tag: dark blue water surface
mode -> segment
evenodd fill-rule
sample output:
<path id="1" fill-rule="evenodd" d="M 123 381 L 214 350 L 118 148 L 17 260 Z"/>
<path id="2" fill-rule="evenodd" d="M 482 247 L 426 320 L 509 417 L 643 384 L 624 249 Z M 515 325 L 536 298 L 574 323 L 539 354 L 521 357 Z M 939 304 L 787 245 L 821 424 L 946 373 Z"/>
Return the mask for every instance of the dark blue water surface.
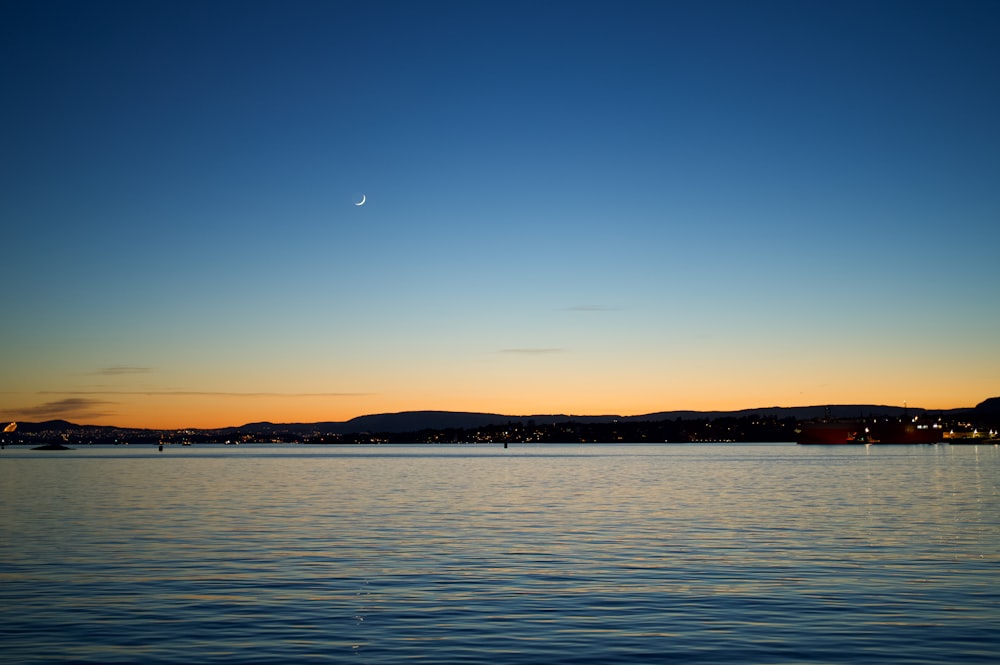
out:
<path id="1" fill-rule="evenodd" d="M 367 447 L 261 446 L 123 447 L 47 452 L 8 449 L 0 453 L 0 662 L 281 663 L 302 662 L 423 663 L 997 663 L 1000 658 L 1000 450 L 993 446 L 820 446 L 699 444 L 647 446 L 381 446 Z"/>

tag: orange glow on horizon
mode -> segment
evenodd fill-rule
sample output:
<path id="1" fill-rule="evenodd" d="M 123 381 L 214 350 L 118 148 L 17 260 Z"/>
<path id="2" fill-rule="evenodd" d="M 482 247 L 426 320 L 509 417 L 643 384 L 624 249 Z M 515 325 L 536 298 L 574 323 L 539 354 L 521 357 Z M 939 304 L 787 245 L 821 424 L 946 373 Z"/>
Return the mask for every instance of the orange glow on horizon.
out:
<path id="1" fill-rule="evenodd" d="M 530 392 L 487 395 L 457 394 L 410 396 L 363 395 L 352 397 L 297 397 L 175 396 L 155 398 L 139 396 L 119 399 L 111 411 L 101 414 L 68 414 L 58 417 L 78 424 L 109 425 L 147 429 L 212 429 L 265 421 L 277 423 L 345 421 L 362 415 L 429 410 L 495 413 L 506 415 L 540 415 L 544 414 L 633 416 L 666 411 L 726 411 L 835 404 L 879 404 L 938 410 L 972 407 L 992 395 L 979 391 L 950 391 L 940 395 L 911 393 L 904 399 L 887 399 L 865 392 L 818 395 L 811 398 L 786 392 L 733 391 L 727 394 L 709 391 L 661 391 L 653 393 L 586 394 L 547 396 Z M 12 417 L 8 420 L 35 421 L 56 418 Z"/>

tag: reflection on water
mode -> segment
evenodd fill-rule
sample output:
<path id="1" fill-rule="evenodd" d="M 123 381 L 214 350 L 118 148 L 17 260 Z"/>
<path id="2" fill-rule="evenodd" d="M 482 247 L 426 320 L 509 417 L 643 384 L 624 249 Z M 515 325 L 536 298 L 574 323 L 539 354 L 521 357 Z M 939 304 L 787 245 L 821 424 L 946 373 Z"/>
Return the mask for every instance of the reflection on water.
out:
<path id="1" fill-rule="evenodd" d="M 317 659 L 385 663 L 420 657 L 430 662 L 642 662 L 669 657 L 685 662 L 995 662 L 1000 644 L 994 633 L 1000 619 L 1000 449 L 990 446 L 809 447 L 702 445 L 652 446 L 550 446 L 278 447 L 104 448 L 55 453 L 7 450 L 0 456 L 0 613 L 10 662 L 284 662 Z"/>

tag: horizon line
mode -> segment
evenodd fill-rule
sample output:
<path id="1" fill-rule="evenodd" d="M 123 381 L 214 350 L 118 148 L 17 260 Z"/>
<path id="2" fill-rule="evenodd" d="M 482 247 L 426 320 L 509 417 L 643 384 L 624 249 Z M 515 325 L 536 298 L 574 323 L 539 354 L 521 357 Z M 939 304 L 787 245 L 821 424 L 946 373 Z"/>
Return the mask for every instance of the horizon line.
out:
<path id="1" fill-rule="evenodd" d="M 37 424 L 58 421 L 82 427 L 149 430 L 198 430 L 205 431 L 236 428 L 257 424 L 282 425 L 303 425 L 324 423 L 333 424 L 345 424 L 361 418 L 426 413 L 493 416 L 511 418 L 539 418 L 552 417 L 575 418 L 613 418 L 632 419 L 663 414 L 730 414 L 768 411 L 848 407 L 887 408 L 928 412 L 944 412 L 973 410 L 979 405 L 937 409 L 918 406 L 910 406 L 905 401 L 902 405 L 867 403 L 831 403 L 784 406 L 775 405 L 729 409 L 666 409 L 627 415 L 611 413 L 540 413 L 506 414 L 501 412 L 436 409 L 414 409 L 369 413 L 354 416 L 341 420 L 324 420 L 276 422 L 266 419 L 245 422 L 239 425 L 228 425 L 209 427 L 165 427 L 80 424 L 70 419 L 74 416 L 51 417 L 40 420 L 30 420 L 23 418 L 0 418 L 0 421 Z M 266 396 L 270 393 L 243 393 L 247 396 Z M 981 400 L 980 404 L 993 399 L 1000 400 L 1000 396 Z M 170 393 L 175 394 L 218 394 L 214 393 Z M 281 393 L 285 396 L 293 396 L 288 393 Z M 304 394 L 311 396 L 317 393 Z"/>

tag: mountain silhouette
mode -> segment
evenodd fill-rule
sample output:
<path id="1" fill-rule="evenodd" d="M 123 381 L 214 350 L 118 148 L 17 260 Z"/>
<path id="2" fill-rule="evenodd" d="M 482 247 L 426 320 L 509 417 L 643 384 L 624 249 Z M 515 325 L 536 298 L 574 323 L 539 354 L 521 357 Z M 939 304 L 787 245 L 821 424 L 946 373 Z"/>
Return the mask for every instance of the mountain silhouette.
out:
<path id="1" fill-rule="evenodd" d="M 921 408 L 866 404 L 787 407 L 766 407 L 728 411 L 701 411 L 687 410 L 665 411 L 632 416 L 547 414 L 509 415 L 491 413 L 426 410 L 364 415 L 345 421 L 329 421 L 306 423 L 274 423 L 263 421 L 228 427 L 203 429 L 198 431 L 224 436 L 232 436 L 248 433 L 291 432 L 341 435 L 363 433 L 401 433 L 427 430 L 470 429 L 507 425 L 549 425 L 569 422 L 591 424 L 622 422 L 654 422 L 668 420 L 711 420 L 757 416 L 779 419 L 793 418 L 799 421 L 822 418 L 896 417 L 927 414 L 954 416 L 964 414 L 995 418 L 1000 416 L 1000 396 L 984 400 L 973 408 L 942 410 L 929 410 Z M 18 431 L 24 433 L 71 431 L 83 428 L 108 430 L 123 429 L 112 426 L 83 426 L 60 419 L 36 423 L 18 421 Z"/>

